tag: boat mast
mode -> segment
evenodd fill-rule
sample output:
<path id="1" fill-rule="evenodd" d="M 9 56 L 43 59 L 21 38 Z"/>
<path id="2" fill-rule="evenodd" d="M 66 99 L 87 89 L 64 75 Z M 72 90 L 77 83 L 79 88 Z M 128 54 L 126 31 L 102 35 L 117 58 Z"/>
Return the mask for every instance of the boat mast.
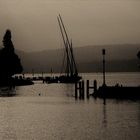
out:
<path id="1" fill-rule="evenodd" d="M 66 44 L 64 36 L 61 25 L 59 18 L 58 16 L 57 18 L 58 22 L 60 29 L 60 30 L 62 37 L 64 45 L 65 47 Z M 68 73 L 68 64 L 66 67 L 66 73 Z M 66 55 L 67 53 L 67 47 L 66 49 Z M 68 61 L 68 56 L 67 59 L 67 64 L 69 60 Z"/>
<path id="2" fill-rule="evenodd" d="M 67 59 L 67 63 L 66 70 L 67 76 L 69 76 L 71 75 L 70 71 L 71 73 L 72 71 L 71 63 L 70 56 L 69 52 L 70 54 L 69 49 L 69 40 L 67 39 L 67 35 L 65 33 L 65 30 L 62 23 L 62 19 L 60 19 L 60 15 L 59 17 L 57 17 L 60 29 L 63 40 L 64 45 L 66 49 Z M 63 35 L 65 34 L 65 36 Z M 63 27 L 63 28 L 62 29 L 62 27 Z M 70 75 L 69 75 L 69 74 L 70 74 Z"/>
<path id="3" fill-rule="evenodd" d="M 63 27 L 64 32 L 68 43 L 69 50 L 70 50 L 69 54 L 71 59 L 71 67 L 70 65 L 71 69 L 71 76 L 75 75 L 73 74 L 78 75 L 77 69 L 74 57 L 73 53 L 72 42 L 72 40 L 70 45 L 69 39 L 65 28 L 65 27 L 62 19 L 60 13 L 59 16 L 61 23 Z"/>
<path id="4" fill-rule="evenodd" d="M 71 47 L 70 48 L 72 57 L 73 67 L 75 73 L 73 74 L 78 75 L 77 67 L 76 64 L 73 53 L 72 40 L 71 41 Z"/>

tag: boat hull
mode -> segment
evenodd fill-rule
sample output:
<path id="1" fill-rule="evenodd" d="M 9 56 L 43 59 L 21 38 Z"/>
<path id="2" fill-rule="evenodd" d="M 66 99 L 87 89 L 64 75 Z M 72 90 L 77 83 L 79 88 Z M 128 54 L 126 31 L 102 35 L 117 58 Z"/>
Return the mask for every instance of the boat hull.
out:
<path id="1" fill-rule="evenodd" d="M 79 80 L 83 78 L 79 76 L 60 76 L 59 78 L 59 82 L 62 83 L 75 83 L 79 81 Z"/>
<path id="2" fill-rule="evenodd" d="M 59 76 L 53 77 L 47 77 L 45 80 L 46 83 L 75 83 L 81 80 L 83 78 L 79 76 L 67 76 L 63 75 L 61 76 L 57 77 Z"/>

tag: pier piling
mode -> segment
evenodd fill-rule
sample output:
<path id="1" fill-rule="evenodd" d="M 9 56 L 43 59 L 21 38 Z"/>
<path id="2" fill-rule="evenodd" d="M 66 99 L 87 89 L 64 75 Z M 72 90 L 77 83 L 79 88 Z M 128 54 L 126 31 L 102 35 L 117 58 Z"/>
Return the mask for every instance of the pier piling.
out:
<path id="1" fill-rule="evenodd" d="M 75 99 L 77 99 L 79 97 L 79 99 L 84 99 L 85 98 L 85 91 L 84 91 L 85 90 L 84 81 L 80 81 L 81 82 L 75 83 Z M 79 91 L 79 92 L 78 92 Z M 79 93 L 79 94 L 78 94 Z"/>
<path id="2" fill-rule="evenodd" d="M 82 84 L 83 83 L 79 82 L 79 99 L 83 98 L 82 97 Z"/>
<path id="3" fill-rule="evenodd" d="M 82 99 L 86 98 L 85 97 L 85 91 L 84 93 L 85 88 L 84 83 L 84 79 L 82 82 L 82 87 L 81 88 L 82 92 L 81 90 L 82 94 Z"/>
<path id="4" fill-rule="evenodd" d="M 86 85 L 86 92 L 87 94 L 86 95 L 88 96 L 86 96 L 89 100 L 89 80 L 87 80 Z"/>
<path id="5" fill-rule="evenodd" d="M 93 89 L 93 92 L 91 93 L 96 93 L 97 91 L 97 81 L 95 80 L 94 79 L 93 84 L 91 87 L 90 84 L 89 80 L 86 81 L 86 87 L 85 86 L 85 82 L 83 81 L 85 80 L 81 81 L 77 83 L 75 83 L 75 98 L 77 99 L 79 96 L 79 99 L 85 99 L 85 89 L 86 89 L 86 98 L 89 99 L 90 95 L 90 89 Z"/>
<path id="6" fill-rule="evenodd" d="M 94 93 L 98 92 L 97 91 L 97 82 L 98 81 L 94 80 Z"/>

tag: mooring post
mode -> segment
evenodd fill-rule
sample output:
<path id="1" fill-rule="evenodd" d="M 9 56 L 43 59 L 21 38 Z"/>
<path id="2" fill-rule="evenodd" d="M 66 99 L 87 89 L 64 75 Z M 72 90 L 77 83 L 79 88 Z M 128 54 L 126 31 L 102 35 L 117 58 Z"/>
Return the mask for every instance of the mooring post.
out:
<path id="1" fill-rule="evenodd" d="M 82 82 L 82 98 L 83 100 L 85 96 L 84 93 L 85 86 L 84 85 L 84 79 Z"/>
<path id="2" fill-rule="evenodd" d="M 94 93 L 98 92 L 97 91 L 97 82 L 98 81 L 94 80 Z"/>
<path id="3" fill-rule="evenodd" d="M 88 79 L 86 85 L 86 89 L 87 95 L 86 93 L 88 99 L 89 97 L 89 80 Z"/>
<path id="4" fill-rule="evenodd" d="M 78 90 L 77 92 L 78 88 L 77 86 L 78 84 L 76 81 L 75 86 L 75 96 L 76 100 L 78 96 Z"/>
<path id="5" fill-rule="evenodd" d="M 83 98 L 82 97 L 82 84 L 83 83 L 79 82 L 79 99 Z"/>

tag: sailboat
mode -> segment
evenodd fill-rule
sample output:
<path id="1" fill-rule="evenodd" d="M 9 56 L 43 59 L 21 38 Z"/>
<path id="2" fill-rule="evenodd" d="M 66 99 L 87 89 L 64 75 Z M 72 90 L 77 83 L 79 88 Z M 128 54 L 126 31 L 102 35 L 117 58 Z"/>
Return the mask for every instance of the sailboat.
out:
<path id="1" fill-rule="evenodd" d="M 73 40 L 69 41 L 68 33 L 67 35 L 66 29 L 63 22 L 61 15 L 59 13 L 59 16 L 57 18 L 60 29 L 60 30 L 62 37 L 64 45 L 64 51 L 63 66 L 61 67 L 65 68 L 64 74 L 62 74 L 59 76 L 52 77 L 52 74 L 51 77 L 46 77 L 45 80 L 46 83 L 73 83 L 78 82 L 81 78 L 82 80 L 82 77 L 78 75 L 77 65 L 76 64 L 73 52 L 73 46 L 72 41 Z"/>
<path id="2" fill-rule="evenodd" d="M 70 41 L 67 33 L 66 30 L 64 23 L 60 14 L 59 15 L 57 18 L 60 29 L 60 30 L 62 37 L 65 49 L 65 56 L 67 56 L 63 58 L 65 59 L 65 58 L 67 59 L 62 62 L 66 61 L 64 62 L 66 62 L 65 67 L 65 74 L 64 74 L 59 77 L 59 82 L 62 83 L 74 83 L 80 80 L 82 77 L 78 75 L 77 65 L 76 64 L 73 52 L 73 47 L 72 40 Z"/>

